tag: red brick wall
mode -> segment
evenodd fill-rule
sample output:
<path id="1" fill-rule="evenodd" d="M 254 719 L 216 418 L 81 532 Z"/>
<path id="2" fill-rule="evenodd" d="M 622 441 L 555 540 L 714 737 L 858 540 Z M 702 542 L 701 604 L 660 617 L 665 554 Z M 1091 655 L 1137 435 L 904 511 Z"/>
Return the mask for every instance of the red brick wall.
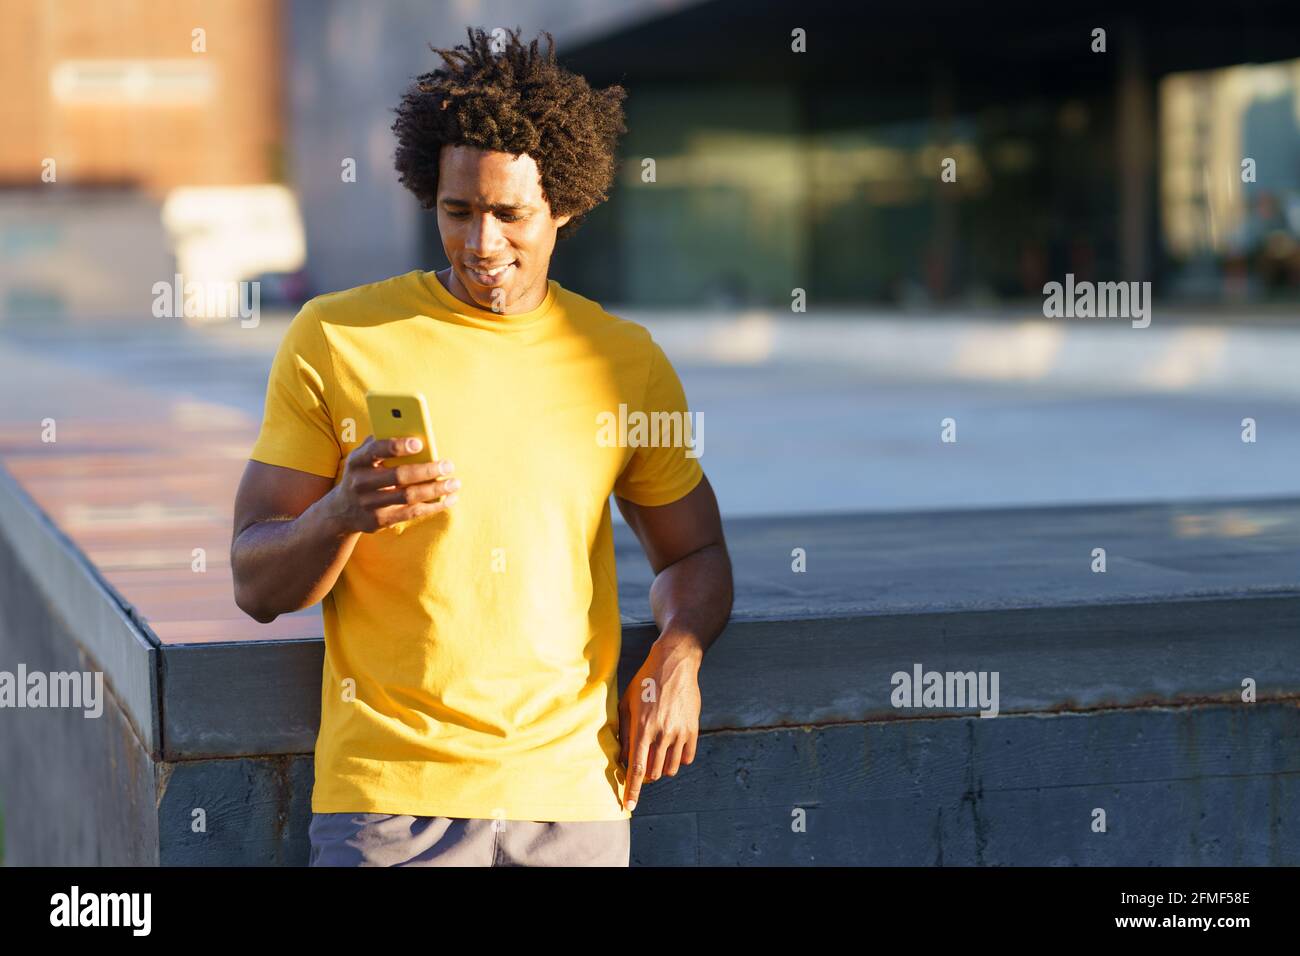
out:
<path id="1" fill-rule="evenodd" d="M 91 2 L 8 0 L 0 19 L 0 185 L 39 184 L 43 158 L 55 158 L 59 183 L 132 182 L 159 196 L 175 185 L 233 185 L 279 180 L 282 142 L 280 0 L 95 0 Z M 180 102 L 132 102 L 117 94 L 114 102 L 94 104 L 62 100 L 52 91 L 51 77 L 59 67 L 72 61 L 173 62 L 184 75 L 206 83 L 210 91 L 200 99 Z M 192 52 L 192 30 L 206 30 L 206 52 Z"/>

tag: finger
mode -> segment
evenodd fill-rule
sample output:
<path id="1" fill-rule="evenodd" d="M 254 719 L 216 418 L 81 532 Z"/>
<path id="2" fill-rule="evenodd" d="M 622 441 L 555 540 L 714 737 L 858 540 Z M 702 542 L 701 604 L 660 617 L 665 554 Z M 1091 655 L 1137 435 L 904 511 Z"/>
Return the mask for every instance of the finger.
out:
<path id="1" fill-rule="evenodd" d="M 357 449 L 354 453 L 359 463 L 373 465 L 388 458 L 400 457 L 417 452 L 423 447 L 423 440 L 417 436 L 404 436 L 387 439 L 371 439 Z"/>
<path id="2" fill-rule="evenodd" d="M 354 486 L 358 491 L 381 490 L 438 480 L 453 473 L 455 465 L 446 459 L 438 462 L 408 464 L 392 467 L 371 466 L 354 478 Z"/>
<path id="3" fill-rule="evenodd" d="M 393 467 L 384 467 L 372 466 L 355 478 L 354 487 L 360 491 L 377 490 L 432 481 L 451 474 L 454 470 L 454 465 L 449 461 L 444 460 L 438 462 L 405 464 Z"/>
<path id="4" fill-rule="evenodd" d="M 652 783 L 657 781 L 662 777 L 665 762 L 671 745 L 671 740 L 665 735 L 660 732 L 656 737 L 650 749 L 647 765 L 646 783 Z"/>
<path id="5" fill-rule="evenodd" d="M 648 735 L 644 728 L 638 728 L 636 732 L 637 739 L 635 745 L 630 751 L 632 755 L 626 782 L 624 803 L 626 809 L 633 810 L 637 804 L 646 773 L 650 746 Z"/>
<path id="6" fill-rule="evenodd" d="M 697 734 L 692 733 L 683 746 L 682 761 L 683 765 L 688 765 L 694 762 L 696 751 L 696 747 L 698 738 Z"/>
<path id="7" fill-rule="evenodd" d="M 379 527 L 383 528 L 426 515 L 438 513 L 449 509 L 455 504 L 458 496 L 452 493 L 440 501 L 416 504 L 407 506 L 398 506 L 380 509 L 374 512 Z"/>
<path id="8" fill-rule="evenodd" d="M 422 483 L 451 475 L 454 471 L 455 466 L 450 460 L 445 459 L 429 463 L 403 464 L 395 467 L 394 484 L 403 485 Z"/>
<path id="9" fill-rule="evenodd" d="M 406 505 L 435 500 L 447 494 L 455 492 L 461 487 L 459 479 L 452 478 L 445 480 L 406 485 L 364 494 L 358 498 L 363 507 L 374 509 L 395 505 Z"/>
<path id="10" fill-rule="evenodd" d="M 674 777 L 680 768 L 682 755 L 686 745 L 686 740 L 682 739 L 677 741 L 670 749 L 666 758 L 663 770 L 663 775 L 667 777 Z"/>

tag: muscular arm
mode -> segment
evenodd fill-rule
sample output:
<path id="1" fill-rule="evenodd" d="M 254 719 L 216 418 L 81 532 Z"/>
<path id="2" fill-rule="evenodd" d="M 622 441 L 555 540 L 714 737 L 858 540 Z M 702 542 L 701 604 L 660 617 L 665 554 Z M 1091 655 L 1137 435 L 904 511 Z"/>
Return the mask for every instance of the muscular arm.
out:
<path id="1" fill-rule="evenodd" d="M 640 541 L 655 575 L 650 594 L 652 612 L 664 643 L 679 643 L 697 662 L 720 633 L 729 618 L 733 600 L 732 572 L 716 498 L 706 476 L 693 491 L 678 501 L 664 506 L 644 506 L 615 498 L 621 513 Z"/>
<path id="2" fill-rule="evenodd" d="M 236 604 L 259 623 L 268 623 L 281 614 L 305 608 L 321 600 L 333 586 L 351 554 L 360 532 L 346 532 L 330 512 L 328 496 L 334 485 L 333 480 L 305 472 L 249 460 L 236 496 L 231 562 Z"/>
<path id="3" fill-rule="evenodd" d="M 389 439 L 368 438 L 349 455 L 340 482 L 294 469 L 249 461 L 236 496 L 231 562 L 236 604 L 259 623 L 269 623 L 278 616 L 316 604 L 332 589 L 362 534 L 452 507 L 460 481 L 446 477 L 454 470 L 451 461 L 383 466 L 383 461 L 419 451 L 418 439 L 409 436 Z"/>
<path id="4" fill-rule="evenodd" d="M 656 781 L 663 775 L 674 777 L 680 765 L 694 762 L 701 706 L 697 675 L 705 652 L 720 633 L 730 616 L 733 599 L 732 574 L 716 499 L 706 477 L 694 490 L 677 502 L 662 506 L 642 506 L 616 498 L 617 505 L 640 541 L 655 574 L 650 594 L 652 610 L 661 634 L 620 700 L 621 761 L 628 769 L 624 799 L 626 809 L 635 809 L 642 783 Z"/>

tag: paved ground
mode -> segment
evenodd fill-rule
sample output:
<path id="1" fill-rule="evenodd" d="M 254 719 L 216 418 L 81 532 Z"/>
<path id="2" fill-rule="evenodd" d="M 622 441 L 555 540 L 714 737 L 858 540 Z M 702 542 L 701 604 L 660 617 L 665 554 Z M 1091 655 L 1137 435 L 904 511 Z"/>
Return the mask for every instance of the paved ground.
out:
<path id="1" fill-rule="evenodd" d="M 1300 492 L 1300 391 L 1296 395 L 1126 390 L 962 381 L 917 382 L 845 363 L 784 362 L 778 357 L 762 365 L 730 364 L 675 358 L 693 408 L 704 414 L 704 465 L 728 515 L 963 508 L 970 507 L 1282 496 Z M 258 329 L 220 328 L 197 334 L 166 324 L 65 335 L 50 329 L 6 330 L 0 344 L 56 365 L 107 375 L 118 381 L 235 409 L 259 421 L 267 370 L 284 324 L 267 319 Z M 1241 420 L 1255 418 L 1259 438 L 1253 445 L 1241 442 Z M 942 419 L 956 420 L 957 443 L 940 441 Z"/>
<path id="2" fill-rule="evenodd" d="M 706 426 L 703 462 L 729 513 L 741 514 L 860 510 L 896 510 L 1287 495 L 1300 490 L 1300 401 L 1211 395 L 1176 395 L 1136 392 L 1106 395 L 1044 387 L 981 384 L 888 382 L 847 369 L 803 366 L 762 368 L 685 367 L 681 372 L 691 404 L 704 412 Z M 1258 422 L 1258 442 L 1242 443 L 1240 421 L 1249 416 Z M 956 423 L 956 444 L 941 442 L 941 420 L 951 417 Z"/>

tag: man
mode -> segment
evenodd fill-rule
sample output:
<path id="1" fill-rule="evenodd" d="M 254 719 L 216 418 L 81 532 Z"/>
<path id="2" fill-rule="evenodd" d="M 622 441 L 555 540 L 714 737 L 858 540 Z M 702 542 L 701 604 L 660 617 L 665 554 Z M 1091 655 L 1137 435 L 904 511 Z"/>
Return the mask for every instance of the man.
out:
<path id="1" fill-rule="evenodd" d="M 470 43 L 442 53 L 445 67 L 419 77 L 396 111 L 396 170 L 424 207 L 435 209 L 449 269 L 404 275 L 310 300 L 292 321 L 272 365 L 262 427 L 236 498 L 232 560 L 236 602 L 260 623 L 322 601 L 326 647 L 311 829 L 312 865 L 621 865 L 629 863 L 629 819 L 642 787 L 694 760 L 700 704 L 697 676 L 703 655 L 731 614 L 731 570 L 715 497 L 688 442 L 610 441 L 599 423 L 638 415 L 690 420 L 683 389 L 664 353 L 644 330 L 546 278 L 553 246 L 608 194 L 623 120 L 621 87 L 597 91 L 556 64 L 551 35 L 545 54 L 514 32 L 501 52 L 481 29 L 469 31 Z M 621 638 L 609 498 L 611 491 L 656 574 L 649 596 L 660 635 L 620 701 L 616 682 Z M 386 468 L 383 460 L 415 451 L 414 438 L 374 440 L 364 397 L 371 390 L 425 394 L 440 461 Z"/>

